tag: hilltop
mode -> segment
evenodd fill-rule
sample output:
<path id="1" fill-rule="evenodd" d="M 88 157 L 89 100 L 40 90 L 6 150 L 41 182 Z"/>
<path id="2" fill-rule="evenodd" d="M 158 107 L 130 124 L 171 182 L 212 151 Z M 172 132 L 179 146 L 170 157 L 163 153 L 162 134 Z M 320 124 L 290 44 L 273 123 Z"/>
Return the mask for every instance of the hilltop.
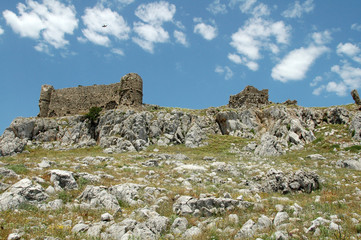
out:
<path id="1" fill-rule="evenodd" d="M 250 86 L 245 91 L 254 97 L 245 99 L 243 93 L 231 97 L 233 103 L 242 102 L 247 104 L 233 108 L 226 106 L 198 110 L 170 108 L 144 104 L 140 107 L 121 106 L 114 109 L 93 108 L 88 113 L 49 117 L 16 118 L 0 137 L 0 223 L 2 239 L 247 239 L 359 239 L 361 231 L 360 189 L 361 165 L 360 157 L 361 123 L 361 114 L 356 104 L 323 108 L 307 108 L 295 105 L 296 101 L 287 101 L 281 104 L 267 102 L 268 94 L 265 90 L 258 96 Z"/>

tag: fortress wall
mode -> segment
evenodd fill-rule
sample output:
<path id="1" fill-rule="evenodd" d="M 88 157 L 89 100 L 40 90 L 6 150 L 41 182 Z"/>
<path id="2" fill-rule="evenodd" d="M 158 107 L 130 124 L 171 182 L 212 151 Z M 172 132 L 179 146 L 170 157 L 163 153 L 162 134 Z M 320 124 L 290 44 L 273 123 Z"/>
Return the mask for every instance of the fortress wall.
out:
<path id="1" fill-rule="evenodd" d="M 120 83 L 114 83 L 116 84 L 104 85 L 82 86 L 72 88 L 68 88 L 53 90 L 51 94 L 47 114 L 47 116 L 58 116 L 71 115 L 88 112 L 91 107 L 101 107 L 106 109 L 110 109 L 115 108 L 119 105 L 119 101 Z"/>
<path id="2" fill-rule="evenodd" d="M 113 84 L 105 85 L 82 86 L 71 88 L 67 88 L 55 90 L 53 86 L 49 85 L 42 85 L 41 90 L 39 104 L 40 111 L 38 117 L 47 117 L 71 115 L 82 114 L 87 113 L 91 107 L 100 107 L 107 110 L 116 108 L 120 106 L 134 107 L 138 107 L 142 105 L 143 95 L 143 80 L 137 73 L 130 73 L 123 76 L 120 82 Z"/>

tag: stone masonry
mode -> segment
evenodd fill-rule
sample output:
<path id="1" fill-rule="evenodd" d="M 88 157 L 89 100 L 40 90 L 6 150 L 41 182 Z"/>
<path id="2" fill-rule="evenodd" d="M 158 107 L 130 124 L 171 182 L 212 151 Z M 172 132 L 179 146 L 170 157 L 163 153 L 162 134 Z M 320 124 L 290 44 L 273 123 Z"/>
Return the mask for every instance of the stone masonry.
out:
<path id="1" fill-rule="evenodd" d="M 268 96 L 268 89 L 259 90 L 256 88 L 252 86 L 247 86 L 244 90 L 239 93 L 235 95 L 231 95 L 230 98 L 229 103 L 229 107 L 234 108 L 239 108 L 243 106 L 254 106 L 258 107 L 260 106 L 269 104 Z"/>
<path id="2" fill-rule="evenodd" d="M 129 73 L 121 78 L 121 82 L 108 85 L 78 86 L 80 87 L 59 89 L 55 90 L 53 86 L 49 85 L 42 85 L 39 102 L 39 117 L 50 117 L 81 114 L 88 112 L 91 107 L 101 107 L 105 109 L 114 109 L 122 106 L 133 107 L 137 107 L 142 105 L 143 91 L 143 82 L 141 77 L 135 73 Z"/>

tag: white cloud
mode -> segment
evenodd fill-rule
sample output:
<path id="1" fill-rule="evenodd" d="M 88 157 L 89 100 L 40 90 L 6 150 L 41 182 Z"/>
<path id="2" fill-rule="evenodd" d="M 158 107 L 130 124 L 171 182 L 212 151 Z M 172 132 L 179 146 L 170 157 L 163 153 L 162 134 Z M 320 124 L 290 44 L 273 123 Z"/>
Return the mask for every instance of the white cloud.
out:
<path id="1" fill-rule="evenodd" d="M 161 2 L 157 2 L 146 4 L 142 4 L 136 9 L 135 14 L 135 15 L 143 21 L 149 23 L 153 25 L 160 25 L 164 22 L 172 21 L 174 15 L 176 11 L 176 6 L 173 4 L 168 4 L 170 3 L 163 1 L 159 1 Z"/>
<path id="2" fill-rule="evenodd" d="M 310 84 L 311 87 L 315 87 L 318 83 L 322 81 L 324 79 L 320 76 L 317 76 L 317 78 L 316 76 Z"/>
<path id="3" fill-rule="evenodd" d="M 212 3 L 211 2 L 207 8 L 208 11 L 214 14 L 223 14 L 227 13 L 227 9 L 226 5 L 221 3 L 220 0 L 214 0 Z"/>
<path id="4" fill-rule="evenodd" d="M 352 30 L 361 31 L 361 24 L 355 23 L 351 25 L 351 28 Z"/>
<path id="5" fill-rule="evenodd" d="M 228 80 L 232 78 L 234 74 L 232 70 L 227 66 L 225 66 L 223 67 L 218 65 L 217 67 L 216 65 L 215 72 L 221 75 L 224 75 L 226 81 L 227 80 Z"/>
<path id="6" fill-rule="evenodd" d="M 336 73 L 341 77 L 343 85 L 347 87 L 349 89 L 357 89 L 361 87 L 361 68 L 353 67 L 348 63 L 346 61 L 342 66 L 336 65 L 331 68 L 331 71 Z"/>
<path id="7" fill-rule="evenodd" d="M 231 41 L 230 45 L 236 49 L 237 53 L 242 56 L 242 61 L 233 55 L 229 55 L 228 58 L 237 63 L 245 65 L 255 72 L 258 68 L 258 64 L 254 61 L 261 59 L 262 58 L 261 51 L 264 50 L 270 51 L 275 54 L 279 52 L 278 44 L 287 44 L 289 40 L 290 32 L 290 27 L 286 26 L 282 21 L 274 22 L 260 18 L 250 18 L 243 27 L 238 29 L 238 31 L 231 36 L 232 41 Z"/>
<path id="8" fill-rule="evenodd" d="M 257 1 L 258 0 L 242 0 L 243 3 L 240 6 L 241 11 L 244 13 L 246 13 L 250 11 L 252 7 Z"/>
<path id="9" fill-rule="evenodd" d="M 242 64 L 243 62 L 240 56 L 236 54 L 230 54 L 232 53 L 228 54 L 228 59 L 237 64 Z"/>
<path id="10" fill-rule="evenodd" d="M 82 30 L 82 32 L 86 39 L 96 44 L 104 46 L 111 46 L 111 41 L 110 37 L 113 37 L 118 40 L 125 40 L 129 38 L 130 28 L 125 21 L 122 16 L 108 8 L 105 8 L 99 4 L 94 7 L 85 9 L 85 13 L 82 17 L 82 19 L 86 28 Z M 82 41 L 85 39 L 81 38 L 78 40 Z M 103 27 L 104 24 L 107 27 Z"/>
<path id="11" fill-rule="evenodd" d="M 112 9 L 114 8 L 121 9 L 134 2 L 136 0 L 99 0 L 98 4 L 102 6 L 104 6 Z"/>
<path id="12" fill-rule="evenodd" d="M 175 14 L 176 10 L 176 6 L 165 1 L 156 2 L 147 4 L 142 4 L 135 10 L 135 15 L 140 18 L 144 22 L 135 22 L 133 28 L 134 32 L 139 36 L 133 37 L 133 41 L 145 50 L 151 53 L 155 52 L 154 51 L 154 43 L 163 43 L 168 42 L 169 38 L 169 34 L 162 26 L 164 22 L 173 22 L 173 18 Z"/>
<path id="13" fill-rule="evenodd" d="M 326 91 L 330 92 L 334 92 L 339 96 L 346 96 L 347 87 L 346 86 L 343 82 L 339 83 L 333 82 L 334 81 L 330 82 L 329 82 L 326 87 Z"/>
<path id="14" fill-rule="evenodd" d="M 177 42 L 185 46 L 188 46 L 188 44 L 185 33 L 177 30 L 175 30 L 173 36 L 174 34 L 174 36 L 176 40 L 176 42 Z"/>
<path id="15" fill-rule="evenodd" d="M 360 48 L 357 46 L 351 43 L 347 43 L 343 44 L 344 43 L 339 43 L 337 47 L 337 54 L 341 55 L 343 54 L 347 55 L 351 57 L 356 55 L 360 53 Z"/>
<path id="16" fill-rule="evenodd" d="M 122 56 L 124 56 L 125 55 L 122 49 L 117 48 L 113 48 L 111 51 L 115 54 Z"/>
<path id="17" fill-rule="evenodd" d="M 11 11 L 6 10 L 2 13 L 8 25 L 10 25 L 14 32 L 18 33 L 20 36 L 32 38 L 38 40 L 43 44 L 49 44 L 56 48 L 64 48 L 69 42 L 65 38 L 65 34 L 73 34 L 73 32 L 78 26 L 78 22 L 75 9 L 73 5 L 65 5 L 59 1 L 55 0 L 43 0 L 42 4 L 32 0 L 27 0 L 26 4 L 19 3 L 17 6 L 19 16 Z M 45 49 L 38 44 L 37 50 Z"/>
<path id="18" fill-rule="evenodd" d="M 319 96 L 326 87 L 325 85 L 321 85 L 321 86 L 313 90 L 312 94 L 318 96 Z"/>
<path id="19" fill-rule="evenodd" d="M 351 43 L 344 43 L 346 44 L 341 43 L 339 45 L 338 43 L 337 49 L 336 51 L 338 55 L 345 55 L 349 57 L 355 61 L 359 63 L 361 63 L 361 51 L 359 47 Z"/>
<path id="20" fill-rule="evenodd" d="M 197 23 L 194 28 L 194 33 L 200 34 L 203 38 L 209 41 L 214 39 L 217 36 L 218 32 L 217 28 L 215 26 L 209 25 L 204 23 L 202 19 L 198 18 L 194 18 L 194 22 Z"/>
<path id="21" fill-rule="evenodd" d="M 168 32 L 164 30 L 161 26 L 153 25 L 139 22 L 135 22 L 137 23 L 134 23 L 134 32 L 137 33 L 139 37 L 135 37 L 134 36 L 133 41 L 145 50 L 151 53 L 155 52 L 154 51 L 154 44 L 157 43 L 164 43 L 168 41 L 169 40 L 169 36 Z"/>
<path id="22" fill-rule="evenodd" d="M 0 25 L 0 34 L 1 36 L 4 32 L 4 31 Z"/>
<path id="23" fill-rule="evenodd" d="M 282 13 L 283 16 L 287 18 L 301 18 L 304 13 L 308 13 L 314 10 L 314 5 L 313 0 L 307 0 L 302 3 L 301 3 L 298 1 L 295 2 L 295 3 Z"/>
<path id="24" fill-rule="evenodd" d="M 312 38 L 315 43 L 315 44 L 319 45 L 323 45 L 328 43 L 331 42 L 332 39 L 331 34 L 327 29 L 326 31 L 320 32 L 316 32 L 312 34 Z"/>
<path id="25" fill-rule="evenodd" d="M 260 3 L 260 4 L 253 8 L 252 12 L 251 12 L 254 17 L 259 17 L 266 16 L 270 15 L 270 11 L 267 5 L 266 5 L 262 3 Z"/>
<path id="26" fill-rule="evenodd" d="M 35 49 L 36 50 L 40 52 L 43 52 L 49 55 L 52 55 L 48 45 L 42 42 L 41 42 L 34 47 Z"/>
<path id="27" fill-rule="evenodd" d="M 272 69 L 272 73 L 271 75 L 273 79 L 283 82 L 302 80 L 305 76 L 310 67 L 316 59 L 328 50 L 328 48 L 324 46 L 317 46 L 311 45 L 306 48 L 301 48 L 291 51 L 285 58 L 281 60 L 281 62 Z"/>

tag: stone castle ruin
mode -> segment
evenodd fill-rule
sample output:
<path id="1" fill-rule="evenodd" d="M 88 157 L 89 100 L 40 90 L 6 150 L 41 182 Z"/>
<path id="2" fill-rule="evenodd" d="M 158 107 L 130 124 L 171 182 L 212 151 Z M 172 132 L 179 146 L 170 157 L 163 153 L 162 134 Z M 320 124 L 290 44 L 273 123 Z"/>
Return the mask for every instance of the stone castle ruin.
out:
<path id="1" fill-rule="evenodd" d="M 134 107 L 138 107 L 142 105 L 143 97 L 143 82 L 141 77 L 135 73 L 129 73 L 121 78 L 121 82 L 108 85 L 81 86 L 72 88 L 56 89 L 50 85 L 42 85 L 41 90 L 39 104 L 40 111 L 38 117 L 54 117 L 78 114 L 88 112 L 91 107 L 100 107 L 107 110 L 117 108 L 123 106 Z"/>
<path id="2" fill-rule="evenodd" d="M 253 106 L 258 107 L 269 104 L 269 100 L 268 89 L 259 90 L 256 88 L 252 86 L 247 86 L 244 90 L 239 93 L 235 95 L 231 95 L 230 98 L 228 106 L 232 108 L 239 108 L 243 106 Z"/>

